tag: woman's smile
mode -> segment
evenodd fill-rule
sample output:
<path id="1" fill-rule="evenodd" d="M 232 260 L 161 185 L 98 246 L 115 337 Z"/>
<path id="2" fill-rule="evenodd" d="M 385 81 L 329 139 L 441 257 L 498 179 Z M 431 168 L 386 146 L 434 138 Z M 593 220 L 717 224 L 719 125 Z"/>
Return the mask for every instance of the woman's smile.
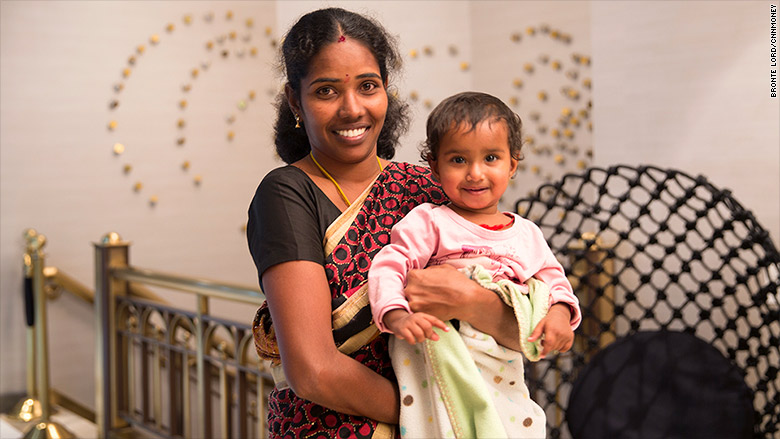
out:
<path id="1" fill-rule="evenodd" d="M 335 133 L 341 136 L 349 139 L 354 140 L 361 137 L 367 131 L 368 127 L 363 127 L 361 128 L 348 129 L 340 130 L 336 130 Z"/>

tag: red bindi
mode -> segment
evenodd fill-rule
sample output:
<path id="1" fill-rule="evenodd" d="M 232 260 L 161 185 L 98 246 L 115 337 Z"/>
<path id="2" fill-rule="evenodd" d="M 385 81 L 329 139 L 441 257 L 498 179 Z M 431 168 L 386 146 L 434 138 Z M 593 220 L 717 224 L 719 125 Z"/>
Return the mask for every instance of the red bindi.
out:
<path id="1" fill-rule="evenodd" d="M 341 35 L 338 40 L 338 42 L 342 42 L 346 41 L 346 39 L 344 35 Z"/>

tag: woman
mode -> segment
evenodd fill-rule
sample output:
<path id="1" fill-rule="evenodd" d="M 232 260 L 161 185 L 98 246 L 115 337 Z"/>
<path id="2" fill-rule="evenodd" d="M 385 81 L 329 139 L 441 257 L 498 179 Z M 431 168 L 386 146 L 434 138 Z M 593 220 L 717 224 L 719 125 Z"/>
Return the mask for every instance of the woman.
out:
<path id="1" fill-rule="evenodd" d="M 387 92 L 389 76 L 400 67 L 400 58 L 392 38 L 380 25 L 360 15 L 341 9 L 330 8 L 307 13 L 289 30 L 282 46 L 282 60 L 287 79 L 284 95 L 279 98 L 275 140 L 277 153 L 289 165 L 272 171 L 263 179 L 250 206 L 247 236 L 267 303 L 258 312 L 254 324 L 256 346 L 261 357 L 273 360 L 276 385 L 269 398 L 269 429 L 271 437 L 391 437 L 398 419 L 400 402 L 387 350 L 387 340 L 372 323 L 366 292 L 366 280 L 371 258 L 389 239 L 390 228 L 411 209 L 422 202 L 444 203 L 444 196 L 427 168 L 391 161 L 399 137 L 408 125 L 405 106 Z M 406 292 L 412 310 L 428 312 L 444 320 L 460 319 L 489 334 L 506 347 L 520 349 L 513 312 L 493 293 L 478 286 L 453 269 L 444 266 L 410 273 Z M 566 338 L 546 333 L 545 349 L 566 350 Z"/>

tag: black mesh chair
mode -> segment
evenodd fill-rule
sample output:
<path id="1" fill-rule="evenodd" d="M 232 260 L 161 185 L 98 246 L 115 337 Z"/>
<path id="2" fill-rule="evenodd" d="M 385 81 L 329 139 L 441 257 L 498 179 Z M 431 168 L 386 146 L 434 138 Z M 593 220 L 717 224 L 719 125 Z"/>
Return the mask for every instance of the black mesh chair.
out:
<path id="1" fill-rule="evenodd" d="M 582 425 L 572 429 L 571 422 L 593 422 L 595 406 L 590 402 L 574 416 L 567 416 L 567 408 L 580 404 L 583 399 L 599 399 L 587 392 L 597 388 L 591 383 L 577 382 L 596 375 L 584 367 L 618 357 L 618 350 L 635 353 L 638 345 L 671 340 L 666 333 L 690 334 L 715 349 L 743 381 L 752 401 L 752 437 L 780 439 L 780 347 L 779 279 L 780 255 L 765 229 L 725 190 L 718 189 L 703 177 L 692 177 L 681 172 L 648 166 L 615 166 L 608 169 L 592 168 L 580 174 L 565 175 L 558 183 L 542 185 L 533 197 L 517 201 L 516 211 L 538 224 L 566 271 L 581 302 L 583 321 L 571 351 L 549 360 L 527 365 L 527 379 L 534 398 L 546 410 L 550 438 L 585 437 Z M 635 375 L 627 369 L 610 372 L 612 381 Z M 663 368 L 653 371 L 666 384 Z M 655 437 L 641 434 L 634 436 L 626 430 L 622 437 Z M 650 399 L 649 404 L 671 403 Z M 648 357 L 633 363 L 638 368 Z M 661 361 L 666 365 L 671 357 L 666 355 Z"/>

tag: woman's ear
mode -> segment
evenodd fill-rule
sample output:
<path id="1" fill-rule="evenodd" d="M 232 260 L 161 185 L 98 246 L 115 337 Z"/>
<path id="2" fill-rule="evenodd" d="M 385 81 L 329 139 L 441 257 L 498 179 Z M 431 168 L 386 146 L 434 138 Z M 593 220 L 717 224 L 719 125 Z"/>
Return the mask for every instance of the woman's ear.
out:
<path id="1" fill-rule="evenodd" d="M 295 92 L 288 82 L 285 86 L 285 95 L 287 99 L 289 105 L 291 109 L 295 115 L 300 115 L 300 103 L 298 98 Z"/>

